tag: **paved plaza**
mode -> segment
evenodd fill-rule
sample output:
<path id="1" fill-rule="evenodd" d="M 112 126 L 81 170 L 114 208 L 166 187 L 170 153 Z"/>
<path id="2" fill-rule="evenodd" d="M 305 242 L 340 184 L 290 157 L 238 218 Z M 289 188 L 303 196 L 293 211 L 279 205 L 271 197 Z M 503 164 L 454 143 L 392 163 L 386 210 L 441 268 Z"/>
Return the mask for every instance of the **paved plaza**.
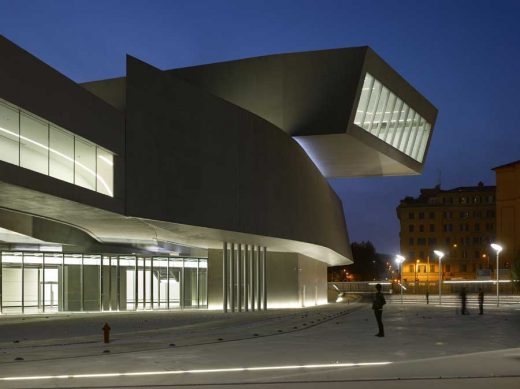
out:
<path id="1" fill-rule="evenodd" d="M 481 317 L 473 308 L 467 316 L 460 315 L 454 307 L 441 307 L 434 305 L 402 305 L 395 302 L 387 305 L 383 316 L 386 338 L 373 337 L 377 329 L 372 309 L 365 303 L 335 304 L 298 310 L 270 310 L 266 312 L 238 312 L 225 314 L 207 311 L 75 314 L 26 316 L 4 316 L 0 318 L 0 388 L 49 388 L 59 387 L 110 388 L 225 387 L 272 388 L 416 388 L 420 386 L 440 388 L 520 388 L 520 307 L 490 308 Z M 112 342 L 103 345 L 101 328 L 106 320 L 112 328 Z"/>

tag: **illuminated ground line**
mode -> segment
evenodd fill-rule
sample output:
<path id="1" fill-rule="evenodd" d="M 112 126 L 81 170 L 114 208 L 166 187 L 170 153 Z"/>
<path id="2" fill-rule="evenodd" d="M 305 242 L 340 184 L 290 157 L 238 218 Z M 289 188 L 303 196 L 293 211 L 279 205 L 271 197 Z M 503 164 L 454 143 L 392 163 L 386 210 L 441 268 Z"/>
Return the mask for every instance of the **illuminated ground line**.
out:
<path id="1" fill-rule="evenodd" d="M 64 375 L 30 376 L 2 377 L 0 380 L 5 381 L 32 380 L 68 379 L 91 378 L 133 377 L 140 376 L 169 375 L 190 374 L 213 373 L 245 372 L 258 371 L 283 370 L 309 369 L 332 368 L 374 366 L 391 364 L 393 362 L 366 362 L 364 363 L 340 363 L 320 364 L 298 365 L 272 366 L 248 367 L 225 368 L 215 369 L 174 370 L 172 371 L 153 371 L 137 372 L 115 373 L 81 374 Z"/>

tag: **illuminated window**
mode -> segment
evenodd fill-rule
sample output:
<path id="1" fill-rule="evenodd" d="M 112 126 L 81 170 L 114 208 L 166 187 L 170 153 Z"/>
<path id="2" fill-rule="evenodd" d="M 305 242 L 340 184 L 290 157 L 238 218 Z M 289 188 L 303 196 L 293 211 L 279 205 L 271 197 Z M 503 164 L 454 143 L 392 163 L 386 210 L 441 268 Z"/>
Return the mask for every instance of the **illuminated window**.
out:
<path id="1" fill-rule="evenodd" d="M 431 124 L 385 86 L 371 75 L 366 73 L 354 121 L 355 124 L 416 160 L 422 163 L 431 129 Z"/>
<path id="2" fill-rule="evenodd" d="M 113 197 L 113 166 L 114 154 L 70 132 L 0 99 L 0 160 L 43 174 Z"/>

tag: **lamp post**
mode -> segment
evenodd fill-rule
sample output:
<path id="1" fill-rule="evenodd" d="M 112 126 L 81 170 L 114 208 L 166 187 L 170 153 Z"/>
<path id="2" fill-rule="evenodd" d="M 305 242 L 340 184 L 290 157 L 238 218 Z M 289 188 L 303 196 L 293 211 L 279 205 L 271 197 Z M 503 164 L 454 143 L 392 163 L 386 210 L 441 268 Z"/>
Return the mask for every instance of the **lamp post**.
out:
<path id="1" fill-rule="evenodd" d="M 499 255 L 503 248 L 501 245 L 494 243 L 491 244 L 492 249 L 496 251 L 496 285 L 497 303 L 497 307 L 499 307 Z"/>
<path id="2" fill-rule="evenodd" d="M 405 258 L 401 255 L 396 255 L 395 261 L 397 264 L 400 270 L 400 288 L 401 300 L 401 304 L 403 304 L 403 295 L 402 276 L 402 264 L 405 260 Z"/>
<path id="3" fill-rule="evenodd" d="M 446 255 L 441 251 L 437 250 L 434 250 L 434 254 L 438 257 L 439 265 L 439 305 L 443 304 L 442 303 L 442 298 L 441 283 L 441 279 L 442 275 L 441 274 L 441 262 L 442 258 Z"/>

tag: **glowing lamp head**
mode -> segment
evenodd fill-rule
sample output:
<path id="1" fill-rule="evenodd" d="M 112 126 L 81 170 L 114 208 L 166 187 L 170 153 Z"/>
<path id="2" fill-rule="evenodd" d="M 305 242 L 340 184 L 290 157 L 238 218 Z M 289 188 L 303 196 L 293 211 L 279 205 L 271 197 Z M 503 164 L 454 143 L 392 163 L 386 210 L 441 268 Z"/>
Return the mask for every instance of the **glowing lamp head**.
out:
<path id="1" fill-rule="evenodd" d="M 402 255 L 401 255 L 396 255 L 395 262 L 399 265 L 406 260 L 405 259 Z"/>
<path id="2" fill-rule="evenodd" d="M 434 254 L 440 259 L 442 259 L 445 255 L 442 251 L 436 250 L 434 250 Z"/>
<path id="3" fill-rule="evenodd" d="M 503 249 L 503 247 L 501 245 L 494 243 L 491 244 L 492 249 L 496 251 L 498 253 L 500 253 Z"/>

